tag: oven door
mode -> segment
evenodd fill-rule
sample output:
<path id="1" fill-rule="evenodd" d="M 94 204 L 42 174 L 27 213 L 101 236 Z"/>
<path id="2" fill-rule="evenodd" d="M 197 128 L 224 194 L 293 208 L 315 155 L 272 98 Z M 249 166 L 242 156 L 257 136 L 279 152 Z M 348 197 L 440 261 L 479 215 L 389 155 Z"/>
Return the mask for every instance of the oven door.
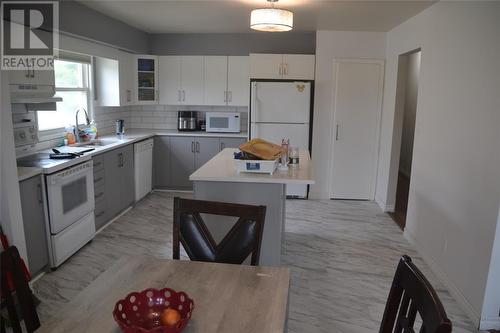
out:
<path id="1" fill-rule="evenodd" d="M 56 234 L 63 230 L 94 210 L 93 166 L 92 161 L 86 162 L 47 176 L 47 193 L 51 234 Z"/>

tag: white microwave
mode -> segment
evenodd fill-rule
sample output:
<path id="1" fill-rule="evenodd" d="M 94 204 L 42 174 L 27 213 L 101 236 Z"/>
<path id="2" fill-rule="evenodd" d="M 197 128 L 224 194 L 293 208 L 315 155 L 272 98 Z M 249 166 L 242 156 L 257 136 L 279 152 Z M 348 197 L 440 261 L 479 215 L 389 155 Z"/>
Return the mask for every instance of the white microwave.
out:
<path id="1" fill-rule="evenodd" d="M 206 112 L 206 132 L 223 132 L 240 133 L 240 113 L 236 112 Z"/>

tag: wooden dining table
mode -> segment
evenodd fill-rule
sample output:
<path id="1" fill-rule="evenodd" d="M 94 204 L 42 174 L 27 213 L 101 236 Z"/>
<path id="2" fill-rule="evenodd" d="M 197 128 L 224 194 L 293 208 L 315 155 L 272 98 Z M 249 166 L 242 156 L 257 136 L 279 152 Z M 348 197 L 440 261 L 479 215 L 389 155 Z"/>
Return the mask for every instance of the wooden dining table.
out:
<path id="1" fill-rule="evenodd" d="M 162 289 L 166 287 L 185 292 L 194 300 L 194 309 L 190 320 L 183 333 L 236 333 L 274 333 L 286 331 L 290 278 L 289 268 L 238 265 L 158 259 L 144 256 L 122 257 L 67 304 L 54 316 L 44 323 L 37 332 L 63 333 L 119 333 L 120 329 L 114 320 L 112 312 L 117 301 L 134 291 L 141 291 L 148 288 Z"/>

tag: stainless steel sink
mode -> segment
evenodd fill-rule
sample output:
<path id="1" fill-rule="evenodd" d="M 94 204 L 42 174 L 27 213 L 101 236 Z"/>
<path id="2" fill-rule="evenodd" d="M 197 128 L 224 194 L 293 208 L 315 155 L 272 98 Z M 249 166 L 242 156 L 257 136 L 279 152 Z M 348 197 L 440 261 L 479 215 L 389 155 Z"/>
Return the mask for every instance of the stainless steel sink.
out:
<path id="1" fill-rule="evenodd" d="M 74 144 L 71 146 L 80 147 L 88 147 L 105 146 L 119 142 L 121 140 L 117 138 L 101 138 L 103 139 L 98 139 L 92 140 L 88 142 L 83 142 Z"/>

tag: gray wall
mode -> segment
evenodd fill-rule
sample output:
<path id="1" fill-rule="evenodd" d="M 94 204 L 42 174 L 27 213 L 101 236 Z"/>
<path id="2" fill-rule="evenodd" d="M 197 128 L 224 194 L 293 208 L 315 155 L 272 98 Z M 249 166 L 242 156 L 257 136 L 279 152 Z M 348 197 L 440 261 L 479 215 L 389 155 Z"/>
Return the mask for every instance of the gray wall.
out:
<path id="1" fill-rule="evenodd" d="M 277 53 L 314 54 L 316 47 L 316 36 L 315 32 L 296 33 L 295 32 L 273 33 L 234 33 L 206 34 L 201 33 L 197 34 L 151 34 L 151 48 L 152 54 L 163 55 L 247 55 L 250 53 Z"/>
<path id="2" fill-rule="evenodd" d="M 149 40 L 149 34 L 128 25 L 122 22 L 105 15 L 74 1 L 60 1 L 60 30 L 68 33 L 98 41 L 118 47 L 127 50 L 139 53 L 149 53 L 150 49 Z"/>

